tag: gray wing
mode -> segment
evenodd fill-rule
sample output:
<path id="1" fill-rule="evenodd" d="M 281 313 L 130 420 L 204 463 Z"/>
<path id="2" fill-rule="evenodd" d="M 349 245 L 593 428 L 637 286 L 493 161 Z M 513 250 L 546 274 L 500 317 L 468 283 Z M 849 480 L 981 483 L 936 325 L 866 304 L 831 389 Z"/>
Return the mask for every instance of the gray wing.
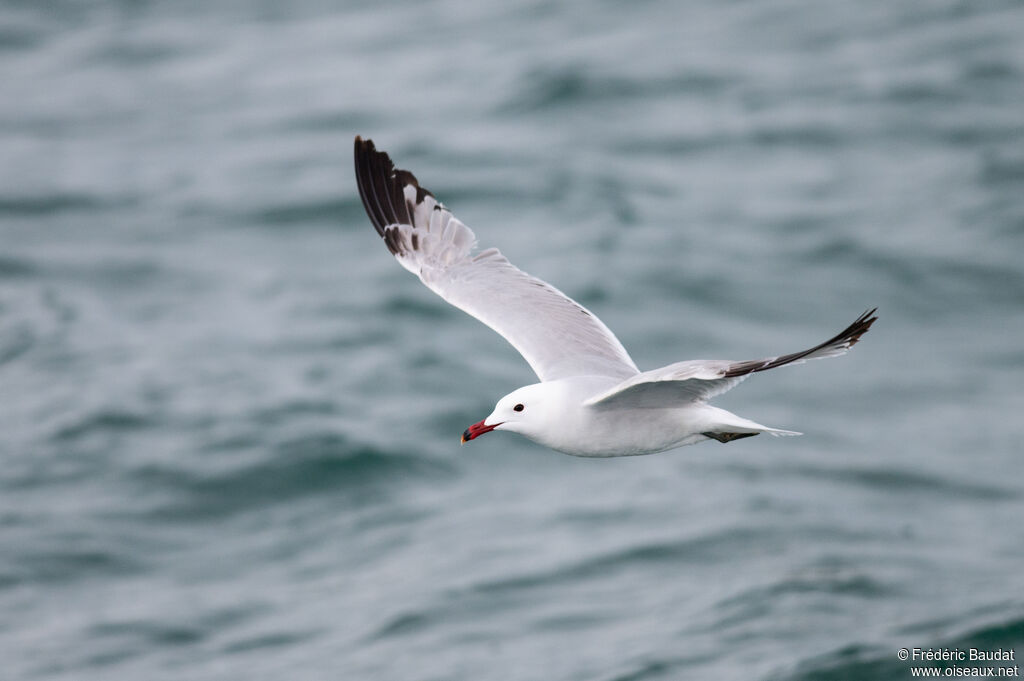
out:
<path id="1" fill-rule="evenodd" d="M 876 308 L 866 312 L 840 333 L 825 342 L 803 351 L 777 357 L 745 361 L 711 360 L 696 360 L 680 362 L 632 377 L 609 390 L 593 397 L 585 402 L 585 406 L 625 408 L 665 408 L 693 402 L 703 402 L 729 390 L 753 373 L 814 359 L 838 356 L 846 353 L 869 329 L 876 319 Z"/>
<path id="2" fill-rule="evenodd" d="M 425 285 L 453 305 L 495 330 L 521 353 L 542 382 L 580 375 L 595 375 L 624 378 L 638 374 L 638 369 L 616 337 L 595 315 L 552 286 L 516 268 L 497 250 L 492 248 L 471 256 L 476 241 L 473 232 L 453 215 L 407 171 L 396 168 L 386 153 L 376 150 L 372 141 L 355 137 L 355 167 L 360 196 L 369 217 L 391 253 L 407 269 L 418 275 Z"/>

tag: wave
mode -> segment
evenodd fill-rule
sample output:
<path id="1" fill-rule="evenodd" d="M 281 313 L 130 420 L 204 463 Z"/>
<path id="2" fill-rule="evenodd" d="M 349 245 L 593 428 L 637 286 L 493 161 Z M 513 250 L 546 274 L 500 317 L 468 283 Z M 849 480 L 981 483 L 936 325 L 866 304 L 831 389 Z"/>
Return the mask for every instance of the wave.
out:
<path id="1" fill-rule="evenodd" d="M 687 562 L 712 563 L 722 559 L 734 549 L 741 547 L 749 551 L 752 544 L 763 544 L 772 533 L 756 528 L 730 528 L 722 531 L 675 541 L 652 542 L 630 546 L 606 553 L 596 555 L 577 562 L 542 571 L 481 582 L 471 587 L 471 591 L 478 593 L 494 593 L 555 586 L 595 577 L 606 577 L 630 566 Z"/>
<path id="2" fill-rule="evenodd" d="M 9 255 L 2 255 L 0 258 L 0 278 L 6 279 L 11 278 L 29 278 L 39 274 L 39 269 L 36 264 L 27 259 L 23 258 L 13 257 Z"/>
<path id="3" fill-rule="evenodd" d="M 769 604 L 786 595 L 818 593 L 873 599 L 898 596 L 892 586 L 853 569 L 830 568 L 819 568 L 783 578 L 773 583 L 745 590 L 718 603 L 715 608 L 725 610 L 736 608 L 743 610 L 756 609 L 765 604 Z"/>
<path id="4" fill-rule="evenodd" d="M 958 498 L 985 501 L 1012 501 L 1020 498 L 1022 493 L 1010 487 L 974 481 L 952 479 L 939 475 L 891 467 L 818 466 L 807 464 L 781 464 L 765 470 L 757 469 L 757 475 L 765 475 L 774 478 L 798 478 L 838 483 L 886 491 L 905 493 L 940 494 L 948 498 Z M 740 464 L 724 464 L 722 468 L 743 475 L 751 474 L 751 469 Z"/>
<path id="5" fill-rule="evenodd" d="M 725 89 L 732 80 L 732 76 L 693 71 L 669 76 L 639 80 L 635 78 L 593 73 L 586 66 L 535 69 L 523 75 L 521 87 L 515 89 L 512 96 L 500 106 L 496 113 L 504 114 L 513 113 L 518 114 L 563 106 L 576 106 L 584 102 L 604 101 L 613 99 L 640 100 L 663 97 L 681 93 L 686 94 L 705 95 Z"/>
<path id="6" fill-rule="evenodd" d="M 137 483 L 170 495 L 171 500 L 149 512 L 152 518 L 166 520 L 186 520 L 221 517 L 305 497 L 326 494 L 345 494 L 351 503 L 365 503 L 385 497 L 391 489 L 416 480 L 446 478 L 453 476 L 452 467 L 439 461 L 351 442 L 345 436 L 335 433 L 317 433 L 288 440 L 271 447 L 256 460 L 221 472 L 198 471 L 166 466 L 147 466 L 132 475 Z M 258 441 L 242 439 L 245 449 L 259 448 Z"/>
<path id="7" fill-rule="evenodd" d="M 4 331 L 4 335 L 0 340 L 0 366 L 8 363 L 25 354 L 35 345 L 37 337 L 32 328 L 25 324 L 21 324 Z"/>
<path id="8" fill-rule="evenodd" d="M 58 441 L 64 441 L 81 439 L 101 433 L 112 433 L 136 430 L 156 424 L 153 420 L 145 415 L 118 409 L 100 409 L 90 413 L 74 422 L 60 428 L 52 435 L 52 439 Z"/>
<path id="9" fill-rule="evenodd" d="M 107 651 L 86 660 L 87 666 L 104 666 L 137 656 L 142 651 L 149 649 L 195 645 L 214 638 L 223 638 L 226 633 L 266 612 L 266 608 L 251 602 L 234 606 L 203 609 L 187 620 L 163 613 L 155 617 L 126 617 L 100 621 L 89 626 L 87 633 L 90 639 L 103 642 L 102 648 Z M 224 653 L 241 652 L 257 648 L 285 645 L 307 638 L 311 632 L 281 633 L 275 634 L 258 634 L 241 637 L 218 646 Z"/>
<path id="10" fill-rule="evenodd" d="M 890 468 L 840 468 L 832 469 L 809 466 L 794 466 L 784 470 L 801 477 L 819 479 L 824 479 L 878 489 L 907 493 L 919 492 L 940 494 L 947 497 L 992 501 L 1017 499 L 1021 495 L 1015 490 L 998 486 L 950 479 L 918 472 Z"/>
<path id="11" fill-rule="evenodd" d="M 104 538 L 70 531 L 51 536 L 44 536 L 45 532 L 40 527 L 32 528 L 33 536 L 16 542 L 9 537 L 16 550 L 8 552 L 8 556 L 0 562 L 0 590 L 12 588 L 29 583 L 40 584 L 58 584 L 103 577 L 122 577 L 139 574 L 148 568 L 143 561 L 115 543 L 110 543 Z"/>
<path id="12" fill-rule="evenodd" d="M 97 211 L 132 205 L 134 200 L 127 198 L 102 198 L 86 194 L 53 192 L 54 193 L 31 196 L 0 196 L 0 215 L 11 217 L 32 217 L 36 218 L 70 212 Z"/>
<path id="13" fill-rule="evenodd" d="M 794 671 L 773 677 L 771 681 L 859 681 L 863 679 L 887 679 L 910 678 L 910 666 L 933 666 L 945 669 L 949 664 L 940 662 L 919 665 L 899 660 L 895 654 L 899 646 L 966 650 L 972 648 L 989 651 L 997 649 L 1010 650 L 1024 648 L 1024 614 L 1019 613 L 1003 621 L 981 625 L 954 637 L 921 641 L 898 641 L 895 646 L 879 646 L 856 644 L 843 647 L 831 653 L 801 662 Z M 958 668 L 965 668 L 968 663 L 955 663 Z"/>
<path id="14" fill-rule="evenodd" d="M 751 545 L 770 540 L 765 538 L 773 533 L 754 528 L 731 528 L 722 531 L 675 541 L 651 542 L 629 546 L 544 570 L 522 573 L 479 582 L 446 594 L 444 601 L 432 607 L 399 613 L 375 630 L 367 639 L 372 640 L 415 634 L 437 623 L 444 624 L 451 622 L 453 608 L 460 609 L 476 599 L 518 595 L 518 592 L 540 589 L 553 589 L 593 578 L 612 579 L 620 572 L 631 567 L 690 562 L 712 563 L 721 559 L 735 548 L 750 550 Z M 592 624 L 599 616 L 583 615 L 578 625 Z M 553 628 L 559 628 L 556 622 L 548 624 Z"/>

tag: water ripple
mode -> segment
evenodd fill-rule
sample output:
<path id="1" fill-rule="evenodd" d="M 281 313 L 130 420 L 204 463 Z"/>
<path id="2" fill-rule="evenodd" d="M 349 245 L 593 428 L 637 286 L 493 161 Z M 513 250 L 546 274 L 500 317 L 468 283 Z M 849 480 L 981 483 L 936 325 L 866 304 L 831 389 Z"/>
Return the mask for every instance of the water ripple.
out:
<path id="1" fill-rule="evenodd" d="M 895 653 L 896 647 L 882 647 L 854 644 L 820 656 L 816 656 L 803 662 L 792 672 L 771 677 L 772 681 L 833 681 L 839 679 L 893 679 L 910 677 L 909 667 L 914 663 L 898 661 Z M 1024 647 L 1024 615 L 991 624 L 982 625 L 953 638 L 904 642 L 897 644 L 912 647 L 967 650 L 972 647 L 987 651 L 999 649 L 1012 650 Z M 919 666 L 932 666 L 942 669 L 954 666 L 960 669 L 967 669 L 968 665 L 961 663 L 950 664 L 935 662 Z"/>
<path id="2" fill-rule="evenodd" d="M 145 487 L 165 491 L 173 500 L 150 513 L 156 518 L 179 521 L 189 521 L 199 518 L 216 518 L 259 509 L 303 497 L 323 494 L 346 495 L 354 501 L 368 502 L 386 497 L 388 490 L 411 481 L 452 477 L 452 467 L 438 461 L 388 451 L 352 442 L 337 433 L 315 433 L 282 442 L 257 460 L 225 472 L 195 471 L 166 466 L 147 466 L 135 472 L 134 479 Z"/>

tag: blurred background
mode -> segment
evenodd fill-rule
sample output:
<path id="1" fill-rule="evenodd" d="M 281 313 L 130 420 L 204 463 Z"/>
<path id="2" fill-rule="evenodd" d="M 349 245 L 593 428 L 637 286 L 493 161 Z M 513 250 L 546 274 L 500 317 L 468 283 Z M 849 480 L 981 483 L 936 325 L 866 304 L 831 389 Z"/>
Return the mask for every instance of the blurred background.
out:
<path id="1" fill-rule="evenodd" d="M 4 679 L 322 679 L 642 681 L 689 678 L 798 680 L 910 678 L 897 647 L 1024 648 L 1024 398 L 1020 387 L 1024 365 L 1024 9 L 1017 0 L 825 3 L 810 0 L 586 2 L 96 2 L 7 0 L 0 8 L 0 652 Z M 648 457 L 584 461 L 551 452 L 511 434 L 493 434 L 460 448 L 458 436 L 502 395 L 535 379 L 517 353 L 488 329 L 435 297 L 388 256 L 359 204 L 350 158 L 354 134 L 372 138 L 512 262 L 566 291 L 603 318 L 644 369 L 692 357 L 746 359 L 803 349 L 828 337 L 876 304 L 881 319 L 849 356 L 759 375 L 715 403 L 803 438 L 709 443 Z"/>

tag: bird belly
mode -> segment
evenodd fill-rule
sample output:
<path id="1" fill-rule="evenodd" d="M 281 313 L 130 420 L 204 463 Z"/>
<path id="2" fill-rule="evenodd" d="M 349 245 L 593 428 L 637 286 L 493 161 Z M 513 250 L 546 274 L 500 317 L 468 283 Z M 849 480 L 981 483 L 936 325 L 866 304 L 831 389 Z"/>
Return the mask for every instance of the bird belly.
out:
<path id="1" fill-rule="evenodd" d="M 584 457 L 605 457 L 634 456 L 656 453 L 709 439 L 701 433 L 705 420 L 700 407 L 690 405 L 684 408 L 614 410 L 589 409 L 584 411 L 571 439 L 554 438 L 555 442 L 541 443 L 567 454 Z"/>

